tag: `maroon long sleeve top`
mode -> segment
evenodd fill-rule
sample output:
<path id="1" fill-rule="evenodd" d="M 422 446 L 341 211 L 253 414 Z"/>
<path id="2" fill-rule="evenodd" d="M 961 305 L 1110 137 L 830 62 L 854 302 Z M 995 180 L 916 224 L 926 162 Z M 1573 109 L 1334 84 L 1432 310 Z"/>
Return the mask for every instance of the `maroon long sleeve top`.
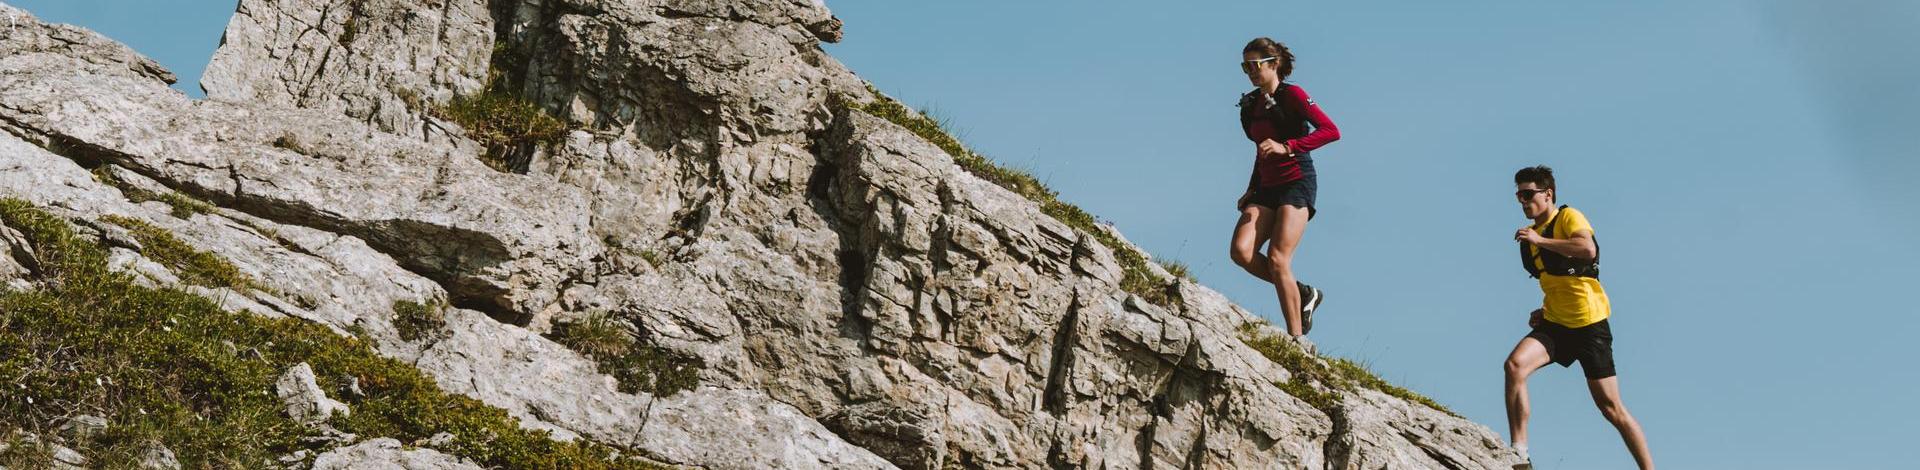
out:
<path id="1" fill-rule="evenodd" d="M 1287 146 L 1295 156 L 1256 156 L 1254 173 L 1249 190 L 1290 183 L 1304 178 L 1302 164 L 1311 165 L 1308 153 L 1340 139 L 1339 128 L 1300 86 L 1284 84 L 1275 93 L 1274 106 L 1267 107 L 1259 89 L 1252 92 L 1242 102 L 1242 122 L 1247 137 L 1256 144 L 1267 139 L 1275 140 Z"/>

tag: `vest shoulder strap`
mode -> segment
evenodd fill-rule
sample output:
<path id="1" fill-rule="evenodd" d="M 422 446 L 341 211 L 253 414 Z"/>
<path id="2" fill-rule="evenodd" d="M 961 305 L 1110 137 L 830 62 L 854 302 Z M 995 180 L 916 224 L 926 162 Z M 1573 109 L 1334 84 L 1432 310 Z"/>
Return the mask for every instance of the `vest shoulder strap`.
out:
<path id="1" fill-rule="evenodd" d="M 1571 206 L 1562 204 L 1556 212 L 1553 218 L 1551 218 L 1543 228 L 1541 235 L 1547 238 L 1557 238 L 1554 234 L 1557 223 L 1567 214 L 1567 209 Z"/>

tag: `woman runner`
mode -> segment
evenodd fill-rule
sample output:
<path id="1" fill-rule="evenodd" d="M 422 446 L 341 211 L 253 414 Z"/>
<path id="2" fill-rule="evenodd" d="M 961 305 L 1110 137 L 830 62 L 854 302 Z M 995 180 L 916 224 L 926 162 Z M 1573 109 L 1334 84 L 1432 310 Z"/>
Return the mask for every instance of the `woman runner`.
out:
<path id="1" fill-rule="evenodd" d="M 1262 36 L 1244 46 L 1241 69 L 1256 88 L 1240 97 L 1240 120 L 1246 137 L 1255 144 L 1254 171 L 1245 194 L 1238 199 L 1237 207 L 1241 212 L 1231 243 L 1231 259 L 1251 274 L 1274 285 L 1278 295 L 1289 335 L 1310 352 L 1314 347 L 1304 337 L 1312 328 L 1312 313 L 1325 297 L 1321 291 L 1296 280 L 1291 263 L 1309 220 L 1313 217 L 1317 183 L 1310 152 L 1340 138 L 1338 128 L 1299 86 L 1284 82 L 1294 68 L 1294 56 L 1284 44 Z"/>

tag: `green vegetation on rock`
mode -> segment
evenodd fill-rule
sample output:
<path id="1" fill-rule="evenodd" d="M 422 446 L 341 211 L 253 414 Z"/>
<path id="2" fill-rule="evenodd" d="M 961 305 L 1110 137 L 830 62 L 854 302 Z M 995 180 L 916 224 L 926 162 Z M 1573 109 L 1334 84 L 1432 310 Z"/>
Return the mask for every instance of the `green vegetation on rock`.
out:
<path id="1" fill-rule="evenodd" d="M 137 203 L 152 201 L 160 201 L 167 204 L 171 207 L 170 213 L 174 218 L 187 219 L 196 214 L 210 214 L 216 209 L 213 205 L 176 192 L 156 193 L 139 189 L 116 178 L 106 166 L 101 166 L 92 171 L 97 180 L 116 187 L 131 201 Z"/>
<path id="2" fill-rule="evenodd" d="M 101 220 L 127 229 L 140 244 L 140 254 L 170 269 L 183 283 L 208 287 L 230 288 L 242 291 L 252 289 L 255 283 L 228 261 L 210 253 L 197 250 L 178 238 L 171 232 L 145 221 L 116 215 L 106 215 Z"/>
<path id="3" fill-rule="evenodd" d="M 393 323 L 401 339 L 409 342 L 432 336 L 445 328 L 444 310 L 445 304 L 435 301 L 423 302 L 403 301 L 395 301 L 392 308 L 394 314 Z"/>
<path id="4" fill-rule="evenodd" d="M 460 124 L 467 131 L 467 135 L 480 143 L 485 149 L 482 161 L 494 169 L 504 172 L 526 172 L 526 160 L 538 145 L 551 145 L 560 141 L 571 128 L 567 123 L 551 115 L 543 108 L 519 95 L 509 74 L 518 57 L 503 43 L 496 43 L 486 88 L 475 94 L 455 97 L 446 103 L 429 106 L 428 112 L 435 117 Z"/>
<path id="5" fill-rule="evenodd" d="M 100 468 L 132 468 L 146 448 L 157 443 L 173 450 L 186 468 L 262 468 L 275 458 L 300 450 L 324 451 L 328 443 L 305 439 L 320 432 L 291 421 L 273 390 L 281 373 L 301 362 L 310 364 L 324 390 L 351 406 L 351 416 L 334 416 L 329 425 L 364 438 L 389 437 L 416 444 L 444 431 L 455 439 L 429 447 L 494 468 L 659 468 L 644 462 L 620 457 L 614 449 L 581 441 L 557 442 L 546 432 L 523 429 L 507 412 L 464 396 L 447 393 L 410 364 L 379 356 L 366 341 L 336 335 L 325 327 L 297 318 L 274 318 L 223 309 L 213 301 L 178 289 L 142 287 L 128 274 L 108 269 L 106 249 L 75 232 L 66 221 L 19 199 L 0 199 L 0 221 L 23 234 L 37 264 L 35 288 L 0 290 L 0 387 L 0 442 L 19 443 L 17 430 L 52 439 L 61 425 L 79 414 L 106 418 L 107 429 L 85 437 L 64 437 L 64 445 L 79 451 Z M 46 456 L 26 445 L 0 452 L 0 466 L 43 468 Z"/>
<path id="6" fill-rule="evenodd" d="M 639 344 L 630 331 L 607 313 L 596 312 L 574 321 L 556 325 L 550 337 L 556 341 L 593 359 L 601 371 L 616 378 L 618 390 L 624 393 L 643 392 L 658 396 L 669 396 L 696 387 L 699 382 L 698 372 L 705 364 L 697 358 L 684 356 L 662 348 Z"/>
<path id="7" fill-rule="evenodd" d="M 1280 334 L 1264 334 L 1258 324 L 1247 324 L 1240 329 L 1241 341 L 1293 374 L 1288 381 L 1275 383 L 1284 391 L 1329 414 L 1339 411 L 1339 394 L 1363 388 L 1372 389 L 1455 416 L 1454 412 L 1429 398 L 1391 384 L 1380 378 L 1364 365 L 1348 359 L 1322 357 L 1307 353 Z"/>

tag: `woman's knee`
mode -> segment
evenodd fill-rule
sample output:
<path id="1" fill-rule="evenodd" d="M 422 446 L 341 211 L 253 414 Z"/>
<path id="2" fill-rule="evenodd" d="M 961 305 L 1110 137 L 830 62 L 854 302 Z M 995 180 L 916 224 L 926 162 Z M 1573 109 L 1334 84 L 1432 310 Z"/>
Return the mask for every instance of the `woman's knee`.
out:
<path id="1" fill-rule="evenodd" d="M 1291 265 L 1291 253 L 1285 251 L 1278 248 L 1269 248 L 1266 252 L 1271 269 L 1277 272 L 1284 270 L 1290 273 Z"/>
<path id="2" fill-rule="evenodd" d="M 1270 248 L 1267 252 L 1267 269 L 1272 270 L 1278 274 L 1292 274 L 1294 271 L 1294 257 Z"/>
<path id="3" fill-rule="evenodd" d="M 1254 262 L 1255 256 L 1258 251 L 1255 247 L 1241 246 L 1236 244 L 1229 247 L 1229 254 L 1230 258 L 1234 263 L 1243 267 L 1249 266 Z"/>

